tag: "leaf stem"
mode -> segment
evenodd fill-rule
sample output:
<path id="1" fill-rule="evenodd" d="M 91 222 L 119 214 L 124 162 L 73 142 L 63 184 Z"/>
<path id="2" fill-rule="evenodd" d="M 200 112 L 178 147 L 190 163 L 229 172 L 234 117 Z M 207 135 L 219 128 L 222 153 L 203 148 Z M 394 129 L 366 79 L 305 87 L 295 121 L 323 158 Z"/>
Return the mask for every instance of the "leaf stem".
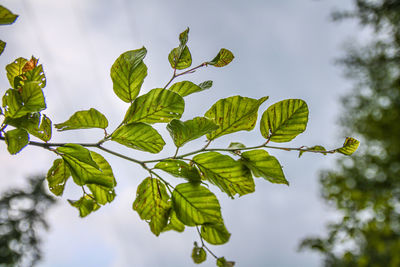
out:
<path id="1" fill-rule="evenodd" d="M 183 72 L 177 74 L 176 71 L 175 67 L 174 70 L 174 72 L 171 78 L 168 82 L 163 88 L 166 89 L 171 82 L 177 77 L 187 74 L 193 73 L 198 69 L 202 67 L 207 66 L 207 62 L 204 62 L 197 66 Z"/>

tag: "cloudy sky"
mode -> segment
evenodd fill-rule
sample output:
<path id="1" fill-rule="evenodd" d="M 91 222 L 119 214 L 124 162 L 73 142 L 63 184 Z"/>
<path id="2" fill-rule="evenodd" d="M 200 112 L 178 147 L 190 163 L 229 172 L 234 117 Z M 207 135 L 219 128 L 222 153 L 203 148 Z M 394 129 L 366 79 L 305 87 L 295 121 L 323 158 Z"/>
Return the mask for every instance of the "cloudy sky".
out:
<path id="1" fill-rule="evenodd" d="M 229 66 L 220 69 L 209 67 L 185 77 L 197 83 L 212 79 L 215 85 L 209 90 L 186 98 L 186 108 L 183 120 L 202 115 L 220 98 L 236 95 L 258 98 L 265 96 L 271 97 L 261 107 L 261 112 L 275 102 L 289 98 L 301 98 L 307 102 L 310 110 L 309 123 L 306 132 L 287 145 L 294 146 L 323 144 L 328 148 L 335 148 L 345 140 L 336 122 L 340 111 L 339 97 L 349 91 L 351 84 L 343 78 L 340 68 L 332 63 L 343 53 L 343 42 L 358 35 L 359 29 L 352 22 L 332 23 L 328 15 L 334 10 L 351 8 L 351 0 L 242 1 L 222 0 L 215 1 L 153 0 L 144 1 L 126 0 L 77 0 L 63 1 L 41 0 L 5 0 L 1 3 L 20 16 L 14 25 L 2 27 L 1 39 L 7 42 L 7 47 L 0 59 L 0 87 L 3 93 L 8 87 L 4 66 L 20 56 L 28 58 L 32 55 L 39 57 L 44 67 L 48 82 L 45 91 L 48 108 L 45 113 L 56 123 L 63 122 L 76 111 L 95 107 L 109 118 L 111 130 L 120 123 L 128 106 L 114 95 L 109 74 L 111 65 L 121 53 L 144 46 L 149 50 L 144 62 L 150 70 L 140 93 L 164 86 L 172 74 L 167 58 L 169 51 L 178 45 L 178 33 L 190 26 L 188 45 L 192 53 L 194 65 L 212 59 L 222 47 L 234 52 L 235 59 Z M 221 194 L 217 188 L 212 188 L 220 200 L 225 223 L 232 234 L 229 244 L 212 248 L 216 254 L 237 262 L 237 266 L 319 266 L 321 259 L 313 253 L 296 251 L 300 240 L 307 236 L 323 233 L 324 225 L 336 215 L 319 199 L 318 172 L 330 166 L 339 155 L 327 156 L 306 154 L 298 160 L 296 153 L 268 151 L 281 161 L 290 186 L 271 184 L 261 179 L 256 179 L 256 193 L 232 200 Z M 68 205 L 66 200 L 79 198 L 80 192 L 71 182 L 58 205 L 47 213 L 51 228 L 44 238 L 44 257 L 40 266 L 193 266 L 190 256 L 193 242 L 198 240 L 194 229 L 187 228 L 184 234 L 172 232 L 155 237 L 147 226 L 131 208 L 137 186 L 147 175 L 138 166 L 104 154 L 111 164 L 118 182 L 116 201 L 84 219 L 79 218 L 76 210 Z M 11 186 L 24 185 L 28 174 L 47 172 L 56 157 L 37 147 L 28 147 L 16 156 L 10 156 L 3 141 L 0 146 L 1 174 L 0 183 L 1 192 Z M 84 130 L 73 132 L 54 132 L 52 142 L 94 142 L 102 138 L 102 130 Z M 232 140 L 259 146 L 263 141 L 256 125 L 254 132 L 242 132 L 221 138 L 210 147 L 226 147 Z M 117 145 L 106 144 L 111 148 L 136 158 L 152 158 L 148 153 L 140 153 Z M 161 156 L 170 156 L 174 149 L 164 126 L 158 126 L 168 144 Z M 204 139 L 187 146 L 187 151 L 204 146 Z M 202 266 L 215 266 L 215 261 L 210 257 Z"/>

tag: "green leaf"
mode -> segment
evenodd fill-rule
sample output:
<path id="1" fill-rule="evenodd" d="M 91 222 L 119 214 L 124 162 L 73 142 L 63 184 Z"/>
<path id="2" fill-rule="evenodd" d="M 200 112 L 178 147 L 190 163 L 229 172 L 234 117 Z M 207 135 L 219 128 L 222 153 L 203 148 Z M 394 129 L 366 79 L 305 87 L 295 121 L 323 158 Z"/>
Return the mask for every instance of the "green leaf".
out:
<path id="1" fill-rule="evenodd" d="M 299 156 L 298 154 L 299 159 L 301 157 L 303 153 L 310 151 L 326 151 L 325 147 L 318 145 L 308 148 L 304 148 L 307 150 L 303 150 L 299 151 Z M 321 154 L 327 155 L 327 153 L 323 153 Z"/>
<path id="2" fill-rule="evenodd" d="M 207 152 L 195 156 L 193 160 L 203 174 L 205 178 L 218 187 L 232 198 L 235 194 L 239 194 L 241 196 L 255 191 L 255 186 L 254 181 L 248 169 L 240 162 L 236 161 L 227 155 L 223 155 L 217 152 Z"/>
<path id="3" fill-rule="evenodd" d="M 103 185 L 91 184 L 87 184 L 87 186 L 90 190 L 92 192 L 93 196 L 98 204 L 104 205 L 107 203 L 111 203 L 114 199 L 116 195 L 115 192 L 114 188 L 110 189 L 109 187 L 101 186 Z M 104 176 L 108 177 L 109 180 L 113 182 L 113 187 L 115 187 L 117 183 L 116 182 L 112 169 L 108 162 L 104 159 L 104 157 L 97 153 L 93 151 L 89 151 L 92 158 L 96 163 L 98 165 Z"/>
<path id="4" fill-rule="evenodd" d="M 357 140 L 351 137 L 347 137 L 342 147 L 337 149 L 336 150 L 336 151 L 345 155 L 350 155 L 354 153 L 357 149 L 359 146 L 360 142 Z"/>
<path id="5" fill-rule="evenodd" d="M 21 94 L 18 90 L 8 89 L 3 97 L 3 106 L 5 109 L 5 113 L 6 117 L 17 118 L 21 117 L 29 113 L 38 112 L 46 108 L 45 99 L 41 88 L 37 82 L 28 82 L 30 83 L 25 83 L 21 89 Z"/>
<path id="6" fill-rule="evenodd" d="M 247 147 L 243 144 L 239 142 L 231 142 L 228 148 L 231 149 L 237 149 L 239 150 L 242 149 Z"/>
<path id="7" fill-rule="evenodd" d="M 174 210 L 171 210 L 170 213 L 169 217 L 169 221 L 167 225 L 162 231 L 163 232 L 167 231 L 172 230 L 179 232 L 183 232 L 185 228 L 185 225 L 178 219 Z"/>
<path id="8" fill-rule="evenodd" d="M 180 32 L 179 38 L 180 44 L 181 46 L 185 46 L 187 43 L 188 42 L 188 38 L 189 28 L 186 29 L 186 30 L 181 33 Z"/>
<path id="9" fill-rule="evenodd" d="M 8 25 L 14 23 L 18 17 L 18 15 L 14 14 L 9 10 L 3 6 L 1 4 L 0 6 L 0 25 Z"/>
<path id="10" fill-rule="evenodd" d="M 6 46 L 6 43 L 4 41 L 0 40 L 0 56 L 2 54 Z"/>
<path id="11" fill-rule="evenodd" d="M 200 174 L 196 168 L 191 166 L 185 162 L 181 160 L 173 159 L 166 159 L 156 164 L 154 168 L 160 169 L 176 177 L 181 177 L 186 179 L 190 182 L 195 183 L 199 183 L 201 180 Z"/>
<path id="12" fill-rule="evenodd" d="M 62 196 L 65 186 L 65 185 L 68 179 L 71 175 L 69 170 L 67 166 L 65 164 L 63 159 L 56 159 L 53 163 L 52 167 L 49 170 L 46 177 L 50 191 L 54 194 L 58 196 Z"/>
<path id="13" fill-rule="evenodd" d="M 178 82 L 172 85 L 169 89 L 169 90 L 174 92 L 184 97 L 191 94 L 202 91 L 209 88 L 205 88 L 205 86 L 201 87 L 189 81 L 181 81 L 183 82 Z"/>
<path id="14" fill-rule="evenodd" d="M 76 207 L 79 211 L 79 213 L 80 217 L 84 217 L 88 215 L 92 212 L 97 210 L 101 207 L 90 197 L 92 196 L 85 195 L 78 200 L 76 201 L 72 200 L 68 200 L 71 206 Z"/>
<path id="15" fill-rule="evenodd" d="M 26 130 L 22 129 L 12 129 L 14 130 L 7 131 L 5 134 L 5 141 L 7 145 L 7 149 L 9 153 L 13 155 L 16 154 L 22 150 L 29 142 L 29 136 Z"/>
<path id="16" fill-rule="evenodd" d="M 55 128 L 59 131 L 78 129 L 99 128 L 104 129 L 108 127 L 108 121 L 106 117 L 101 113 L 92 107 L 90 110 L 86 110 L 75 112 L 68 120 L 64 122 L 59 124 L 55 124 Z"/>
<path id="17" fill-rule="evenodd" d="M 202 90 L 205 90 L 211 88 L 213 84 L 213 81 L 209 80 L 204 82 L 203 82 L 198 85 L 201 89 L 202 87 Z"/>
<path id="18" fill-rule="evenodd" d="M 218 101 L 205 113 L 205 117 L 211 119 L 220 126 L 219 129 L 207 135 L 207 138 L 210 140 L 216 139 L 218 137 L 231 133 L 243 130 L 249 131 L 253 129 L 256 123 L 257 119 L 257 115 L 258 109 L 261 104 L 269 98 L 267 97 L 263 97 L 257 100 L 250 98 L 238 96 L 228 97 L 230 98 L 221 99 Z"/>
<path id="19" fill-rule="evenodd" d="M 22 69 L 28 61 L 27 59 L 20 57 L 11 63 L 6 66 L 7 76 L 8 79 L 10 84 L 13 88 L 16 88 L 15 83 L 15 78 L 23 73 Z"/>
<path id="20" fill-rule="evenodd" d="M 28 114 L 22 117 L 14 119 L 7 117 L 4 123 L 15 127 L 24 129 L 36 137 L 46 142 L 50 140 L 52 135 L 52 123 L 50 119 L 46 115 L 42 115 L 38 112 L 39 113 L 34 113 Z"/>
<path id="21" fill-rule="evenodd" d="M 103 172 L 98 164 L 93 160 L 92 155 L 94 153 L 81 146 L 76 144 L 67 144 L 63 146 L 56 149 L 58 153 L 60 153 L 70 171 L 74 181 L 77 185 L 94 184 L 102 186 L 109 188 L 113 188 L 115 186 L 115 182 L 114 178 L 107 175 L 107 172 Z"/>
<path id="22" fill-rule="evenodd" d="M 217 223 L 222 222 L 222 217 L 219 203 L 216 197 L 213 193 L 203 186 L 190 183 L 184 183 L 176 186 L 172 194 L 172 201 L 173 207 L 179 220 L 186 225 L 189 226 L 201 225 L 205 223 Z"/>
<path id="23" fill-rule="evenodd" d="M 258 177 L 262 177 L 269 181 L 273 183 L 284 184 L 290 185 L 289 184 L 285 177 L 281 166 L 277 159 L 273 156 L 269 155 L 267 151 L 260 149 L 255 150 L 247 151 L 241 154 L 242 159 L 241 159 L 244 164 L 251 170 L 254 176 Z"/>
<path id="24" fill-rule="evenodd" d="M 136 149 L 153 153 L 157 153 L 161 151 L 164 147 L 165 143 L 162 137 L 154 128 L 147 124 L 139 122 L 140 123 L 132 123 L 119 127 L 112 135 L 110 139 L 128 147 Z"/>
<path id="25" fill-rule="evenodd" d="M 227 260 L 223 257 L 221 257 L 217 259 L 217 266 L 220 267 L 233 267 L 235 264 L 235 262 L 231 261 L 225 261 Z"/>
<path id="26" fill-rule="evenodd" d="M 183 98 L 178 94 L 166 89 L 157 88 L 152 90 L 146 94 L 139 97 L 134 101 L 128 110 L 125 116 L 124 123 L 140 122 L 153 123 L 161 122 L 166 123 L 170 121 L 175 118 L 180 118 L 183 113 L 185 104 Z"/>
<path id="27" fill-rule="evenodd" d="M 32 69 L 25 72 L 24 71 L 23 77 L 24 75 L 24 82 L 38 82 L 40 87 L 43 88 L 46 86 L 46 78 L 43 70 L 43 66 L 42 65 L 38 65 Z"/>
<path id="28" fill-rule="evenodd" d="M 196 118 L 182 122 L 182 121 L 175 119 L 170 122 L 167 126 L 167 130 L 168 130 L 176 146 L 179 147 L 183 146 L 184 144 L 188 142 L 196 139 L 219 128 L 213 121 L 203 117 L 196 117 Z"/>
<path id="29" fill-rule="evenodd" d="M 217 55 L 212 61 L 208 62 L 207 63 L 207 64 L 212 65 L 216 67 L 223 67 L 229 64 L 234 58 L 234 56 L 232 52 L 226 49 L 222 48 Z"/>
<path id="30" fill-rule="evenodd" d="M 192 258 L 194 262 L 194 263 L 199 264 L 205 261 L 207 256 L 206 252 L 202 247 L 198 247 L 197 243 L 195 241 L 194 246 L 194 247 L 192 251 Z"/>
<path id="31" fill-rule="evenodd" d="M 227 243 L 229 240 L 231 235 L 228 231 L 223 223 L 220 223 L 216 224 L 206 224 L 202 225 L 201 230 L 201 235 L 204 240 L 211 244 L 215 245 L 219 245 Z"/>
<path id="32" fill-rule="evenodd" d="M 271 106 L 263 113 L 261 121 L 260 129 L 263 136 L 271 141 L 276 142 L 286 142 L 290 141 L 296 137 L 296 136 L 305 131 L 307 124 L 309 111 L 306 102 L 300 99 L 289 99 L 278 102 Z"/>
<path id="33" fill-rule="evenodd" d="M 122 100 L 126 102 L 132 102 L 136 98 L 139 93 L 141 87 L 144 80 L 147 75 L 147 68 L 143 61 L 144 57 L 146 56 L 147 52 L 146 48 L 143 47 L 140 49 L 128 51 L 120 55 L 113 65 L 112 65 L 110 74 L 113 82 L 113 89 L 116 95 Z"/>
<path id="34" fill-rule="evenodd" d="M 155 178 L 148 177 L 139 185 L 137 191 L 136 198 L 133 204 L 133 209 L 137 211 L 141 219 L 149 221 L 150 229 L 157 237 L 167 225 L 169 216 L 170 208 L 169 196 L 166 190 L 166 186 L 159 179 Z"/>
<path id="35" fill-rule="evenodd" d="M 192 59 L 191 54 L 188 47 L 184 45 L 183 49 L 182 47 L 178 47 L 173 49 L 168 56 L 168 59 L 172 68 L 180 70 L 185 69 L 191 66 L 192 62 Z"/>

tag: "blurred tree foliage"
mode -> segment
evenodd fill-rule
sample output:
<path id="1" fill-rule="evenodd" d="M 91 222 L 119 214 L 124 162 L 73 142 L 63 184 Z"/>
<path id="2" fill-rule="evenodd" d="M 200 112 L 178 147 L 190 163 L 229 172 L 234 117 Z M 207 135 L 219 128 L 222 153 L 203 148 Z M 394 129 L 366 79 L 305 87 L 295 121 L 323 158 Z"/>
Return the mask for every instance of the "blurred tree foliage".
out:
<path id="1" fill-rule="evenodd" d="M 355 83 L 355 90 L 343 99 L 344 111 L 341 122 L 344 128 L 361 138 L 362 143 L 359 152 L 350 157 L 338 161 L 339 168 L 321 173 L 322 197 L 340 212 L 342 218 L 328 226 L 328 235 L 324 238 L 309 238 L 302 241 L 301 248 L 308 248 L 319 252 L 324 256 L 325 266 L 400 266 L 400 0 L 378 0 L 374 1 L 358 0 L 355 3 L 355 10 L 351 12 L 338 12 L 334 14 L 334 19 L 356 18 L 362 26 L 372 29 L 373 35 L 367 44 L 352 46 L 341 61 L 348 75 Z"/>
<path id="2" fill-rule="evenodd" d="M 0 266 L 32 266 L 41 258 L 40 241 L 38 234 L 39 229 L 48 229 L 44 216 L 49 207 L 55 203 L 55 199 L 48 194 L 43 184 L 44 176 L 40 177 L 34 177 L 29 180 L 30 185 L 28 189 L 24 190 L 11 190 L 3 194 L 0 200 Z"/>

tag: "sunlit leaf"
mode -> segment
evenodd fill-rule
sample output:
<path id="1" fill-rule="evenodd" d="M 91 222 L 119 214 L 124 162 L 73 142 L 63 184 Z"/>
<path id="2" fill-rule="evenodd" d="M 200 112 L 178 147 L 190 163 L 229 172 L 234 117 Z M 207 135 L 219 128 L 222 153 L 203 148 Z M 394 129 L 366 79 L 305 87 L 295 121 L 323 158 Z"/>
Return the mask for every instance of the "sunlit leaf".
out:
<path id="1" fill-rule="evenodd" d="M 228 261 L 223 257 L 221 257 L 217 259 L 217 263 L 216 263 L 218 267 L 233 267 L 235 264 L 236 263 L 232 261 Z"/>
<path id="2" fill-rule="evenodd" d="M 112 134 L 111 139 L 112 140 L 117 142 L 128 147 L 136 149 L 153 153 L 158 153 L 164 148 L 165 142 L 162 137 L 154 128 L 147 124 L 139 122 L 140 123 L 132 123 L 124 125 L 119 128 Z"/>
<path id="3" fill-rule="evenodd" d="M 290 141 L 296 137 L 296 136 L 305 131 L 307 124 L 309 111 L 306 102 L 300 99 L 289 99 L 278 102 L 272 105 L 263 113 L 260 126 L 261 134 L 266 138 L 274 142 L 286 142 Z"/>
<path id="4" fill-rule="evenodd" d="M 64 122 L 59 124 L 55 124 L 55 128 L 59 131 L 78 129 L 99 128 L 104 129 L 108 127 L 108 121 L 106 117 L 101 113 L 92 107 L 90 110 L 86 110 L 75 112 L 68 120 Z"/>
<path id="5" fill-rule="evenodd" d="M 170 207 L 169 196 L 166 190 L 166 187 L 159 179 L 155 178 L 148 177 L 139 185 L 137 191 L 136 198 L 133 204 L 133 209 L 137 211 L 141 219 L 149 221 L 150 228 L 153 233 L 158 236 L 166 226 L 168 222 Z"/>
<path id="6" fill-rule="evenodd" d="M 236 161 L 227 155 L 223 155 L 217 152 L 208 152 L 194 156 L 193 160 L 203 174 L 205 178 L 218 187 L 224 192 L 228 194 L 231 197 L 237 194 L 241 196 L 255 191 L 255 186 L 254 181 L 248 169 L 240 162 Z"/>
<path id="7" fill-rule="evenodd" d="M 342 147 L 337 149 L 336 150 L 336 151 L 345 155 L 350 155 L 354 153 L 357 149 L 360 143 L 359 141 L 351 137 L 347 137 Z"/>
<path id="8" fill-rule="evenodd" d="M 258 177 L 262 177 L 269 181 L 273 183 L 284 184 L 289 184 L 285 177 L 281 166 L 277 159 L 273 156 L 269 155 L 267 151 L 260 149 L 248 151 L 241 153 L 242 162 L 251 170 L 254 176 Z"/>
<path id="9" fill-rule="evenodd" d="M 11 125 L 15 127 L 24 129 L 34 136 L 46 142 L 50 140 L 52 135 L 52 123 L 50 119 L 46 115 L 38 113 L 31 113 L 19 118 L 14 119 L 7 117 L 5 121 L 5 124 Z"/>
<path id="10" fill-rule="evenodd" d="M 197 184 L 197 185 L 190 183 L 184 183 L 176 186 L 172 194 L 172 199 L 173 207 L 179 220 L 186 225 L 190 226 L 201 225 L 205 223 L 217 223 L 222 222 L 222 217 L 219 203 L 215 195 L 205 187 Z"/>
<path id="11" fill-rule="evenodd" d="M 79 213 L 80 217 L 84 217 L 88 215 L 92 212 L 98 210 L 100 207 L 92 197 L 93 196 L 86 195 L 75 201 L 73 200 L 68 200 L 71 206 L 76 207 L 79 211 Z"/>
<path id="12" fill-rule="evenodd" d="M 163 232 L 167 231 L 172 230 L 179 232 L 183 232 L 185 228 L 185 225 L 178 219 L 174 210 L 171 210 L 170 213 L 169 217 L 169 221 L 166 227 L 162 230 Z"/>
<path id="13" fill-rule="evenodd" d="M 87 184 L 87 186 L 90 190 L 92 192 L 93 196 L 98 204 L 104 205 L 104 204 L 112 202 L 116 196 L 115 191 L 113 188 L 111 189 L 107 187 L 101 185 L 93 184 Z M 104 157 L 97 153 L 93 151 L 89 151 L 92 158 L 96 163 L 98 165 L 104 176 L 108 177 L 109 181 L 113 181 L 113 187 L 115 187 L 117 183 L 116 182 L 112 169 L 108 162 L 104 159 Z"/>
<path id="14" fill-rule="evenodd" d="M 168 130 L 176 146 L 179 147 L 183 146 L 186 143 L 190 141 L 198 138 L 219 128 L 213 121 L 203 117 L 196 117 L 196 118 L 182 122 L 182 121 L 175 119 L 170 122 L 167 126 L 167 130 Z"/>
<path id="15" fill-rule="evenodd" d="M 136 98 L 139 93 L 141 87 L 144 80 L 147 75 L 147 68 L 143 61 L 143 60 L 146 55 L 147 51 L 145 47 L 135 50 L 128 51 L 120 55 L 113 65 L 112 65 L 110 74 L 113 82 L 113 89 L 116 95 L 122 100 L 126 102 L 132 102 Z"/>
<path id="16" fill-rule="evenodd" d="M 208 88 L 203 87 L 205 86 L 201 87 L 189 81 L 181 81 L 183 82 L 178 82 L 172 85 L 169 89 L 170 90 L 184 97 L 191 94 L 202 91 Z"/>
<path id="17" fill-rule="evenodd" d="M 199 173 L 197 169 L 196 168 L 191 166 L 185 162 L 181 160 L 173 159 L 166 159 L 156 164 L 154 168 L 160 169 L 176 177 L 181 177 L 186 179 L 190 182 L 192 182 L 197 183 L 201 181 L 201 178 Z"/>
<path id="18" fill-rule="evenodd" d="M 18 15 L 12 13 L 11 11 L 4 7 L 5 6 L 0 5 L 0 25 L 6 25 L 14 23 L 15 21 L 18 17 Z"/>
<path id="19" fill-rule="evenodd" d="M 318 145 L 308 148 L 304 148 L 307 149 L 309 151 L 326 151 L 326 150 L 323 146 Z M 298 157 L 301 157 L 303 153 L 308 152 L 305 150 L 301 150 L 300 152 L 299 150 L 299 154 Z M 325 155 L 328 153 L 321 153 Z"/>
<path id="20" fill-rule="evenodd" d="M 263 97 L 259 99 L 254 99 L 245 97 L 237 96 L 227 98 L 218 100 L 205 114 L 205 117 L 209 118 L 219 125 L 219 129 L 207 135 L 208 140 L 212 140 L 218 137 L 231 133 L 243 130 L 249 131 L 253 129 L 256 123 L 257 119 L 257 115 L 258 109 L 261 104 L 269 98 L 267 97 Z"/>
<path id="21" fill-rule="evenodd" d="M 65 186 L 65 185 L 68 179 L 71 175 L 69 170 L 67 166 L 65 164 L 63 159 L 56 159 L 53 163 L 52 167 L 49 170 L 46 177 L 50 191 L 54 194 L 58 196 L 62 196 Z"/>
<path id="22" fill-rule="evenodd" d="M 234 58 L 234 56 L 232 52 L 226 49 L 222 48 L 214 59 L 209 62 L 207 62 L 207 64 L 212 65 L 216 67 L 223 67 L 229 64 Z"/>
<path id="23" fill-rule="evenodd" d="M 186 30 L 181 33 L 180 33 L 179 37 L 180 45 L 184 46 L 185 45 L 186 45 L 188 41 L 188 37 L 189 29 L 188 27 Z"/>
<path id="24" fill-rule="evenodd" d="M 183 32 L 179 35 L 179 37 L 180 45 L 176 48 L 173 49 L 168 56 L 168 59 L 172 68 L 174 69 L 178 69 L 179 70 L 187 68 L 191 66 L 192 60 L 191 54 L 187 46 L 186 45 L 188 40 L 188 36 L 189 28 L 188 28 Z"/>
<path id="25" fill-rule="evenodd" d="M 7 76 L 8 79 L 10 84 L 13 88 L 16 88 L 15 83 L 15 77 L 16 77 L 22 74 L 23 72 L 22 70 L 28 60 L 24 58 L 20 57 L 11 63 L 6 66 Z"/>
<path id="26" fill-rule="evenodd" d="M 6 43 L 4 41 L 0 40 L 0 56 L 2 54 L 6 46 Z"/>
<path id="27" fill-rule="evenodd" d="M 56 150 L 63 155 L 67 155 L 72 157 L 95 168 L 100 170 L 100 168 L 97 164 L 93 159 L 89 150 L 80 145 L 76 144 L 64 144 L 66 145 L 57 148 Z"/>
<path id="28" fill-rule="evenodd" d="M 38 65 L 40 66 L 37 66 L 32 69 L 27 70 L 23 75 L 24 77 L 24 82 L 38 82 L 40 87 L 43 88 L 46 86 L 46 77 L 43 70 L 43 66 L 42 65 Z M 27 64 L 29 62 L 28 60 Z"/>
<path id="29" fill-rule="evenodd" d="M 220 223 L 216 224 L 206 224 L 202 225 L 201 230 L 201 235 L 205 241 L 206 241 L 211 244 L 215 245 L 219 245 L 227 243 L 229 240 L 231 235 L 226 228 L 224 224 L 225 223 Z"/>
<path id="30" fill-rule="evenodd" d="M 231 142 L 228 148 L 231 149 L 237 149 L 239 150 L 242 149 L 247 147 L 243 144 L 239 142 Z"/>
<path id="31" fill-rule="evenodd" d="M 166 123 L 170 121 L 175 118 L 179 119 L 182 115 L 185 106 L 183 98 L 179 94 L 169 91 L 171 90 L 157 88 L 152 90 L 146 94 L 139 97 L 134 101 L 128 110 L 125 116 L 124 123 L 140 122 L 153 123 L 161 122 Z"/>
<path id="32" fill-rule="evenodd" d="M 194 247 L 192 251 L 192 258 L 194 263 L 199 264 L 205 261 L 207 256 L 206 252 L 202 247 L 198 247 L 197 243 L 195 241 L 194 246 Z"/>
<path id="33" fill-rule="evenodd" d="M 14 130 L 7 131 L 5 134 L 5 141 L 7 145 L 7 149 L 9 153 L 13 155 L 18 153 L 19 152 L 28 144 L 29 140 L 29 136 L 26 130 L 22 129 L 12 129 Z"/>

